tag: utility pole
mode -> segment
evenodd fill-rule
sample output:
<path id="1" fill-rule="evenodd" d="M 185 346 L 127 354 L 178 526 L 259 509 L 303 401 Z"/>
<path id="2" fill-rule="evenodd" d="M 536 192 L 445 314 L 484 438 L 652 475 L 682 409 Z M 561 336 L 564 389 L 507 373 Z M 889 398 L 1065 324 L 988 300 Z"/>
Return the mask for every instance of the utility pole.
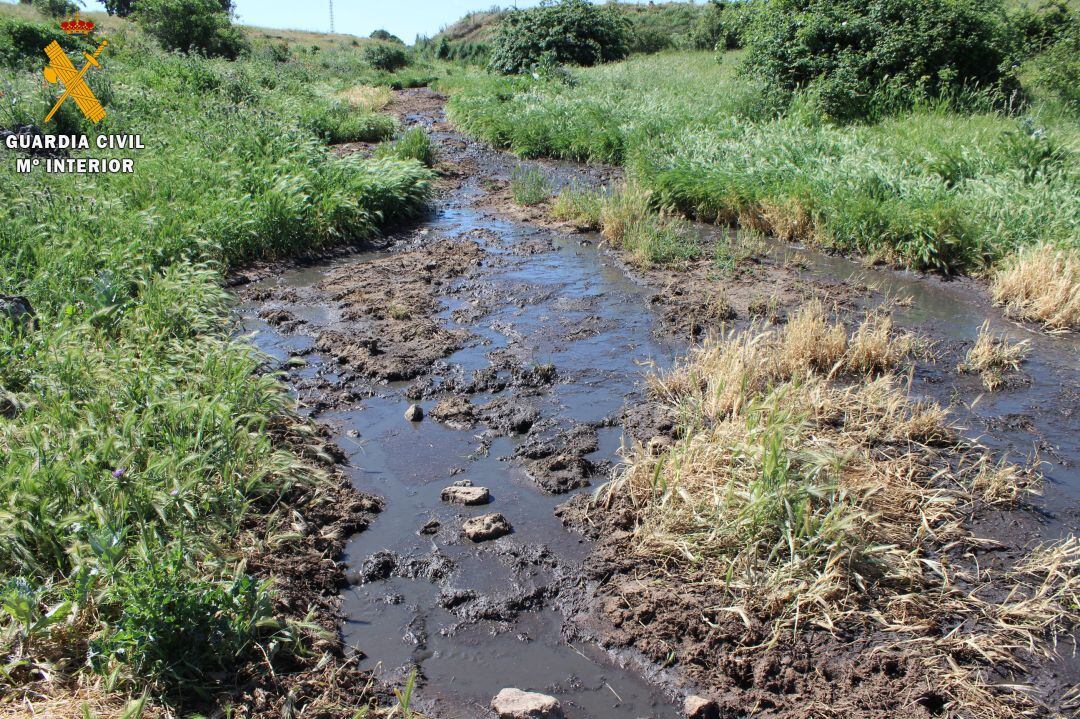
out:
<path id="1" fill-rule="evenodd" d="M 333 33 L 335 32 L 334 19 L 333 4 L 333 0 L 329 0 L 329 8 L 330 28 L 330 32 Z"/>

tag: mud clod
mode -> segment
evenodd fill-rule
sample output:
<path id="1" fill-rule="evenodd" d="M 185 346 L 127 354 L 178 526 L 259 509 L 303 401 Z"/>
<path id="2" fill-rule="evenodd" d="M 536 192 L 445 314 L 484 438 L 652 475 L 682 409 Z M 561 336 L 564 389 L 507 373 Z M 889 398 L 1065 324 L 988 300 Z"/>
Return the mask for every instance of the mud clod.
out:
<path id="1" fill-rule="evenodd" d="M 684 702 L 684 713 L 687 719 L 720 719 L 720 714 L 718 705 L 713 701 L 697 695 L 689 695 Z"/>
<path id="2" fill-rule="evenodd" d="M 491 707 L 496 712 L 500 719 L 563 719 L 564 715 L 558 700 L 550 696 L 534 692 L 529 692 L 514 688 L 508 688 L 500 691 L 492 700 Z"/>
<path id="3" fill-rule="evenodd" d="M 463 486 L 450 486 L 442 490 L 441 497 L 442 501 L 470 506 L 479 505 L 488 503 L 490 496 L 489 491 L 486 487 Z"/>
<path id="4" fill-rule="evenodd" d="M 467 538 L 475 542 L 485 541 L 499 538 L 512 532 L 512 528 L 509 522 L 499 513 L 493 513 L 472 518 L 466 521 L 463 526 L 463 530 Z"/>

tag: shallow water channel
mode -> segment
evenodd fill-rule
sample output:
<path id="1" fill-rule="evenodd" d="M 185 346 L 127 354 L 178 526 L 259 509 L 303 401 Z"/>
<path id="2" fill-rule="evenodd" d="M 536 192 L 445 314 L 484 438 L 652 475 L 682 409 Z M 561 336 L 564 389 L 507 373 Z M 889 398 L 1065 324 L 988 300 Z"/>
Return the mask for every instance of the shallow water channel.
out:
<path id="1" fill-rule="evenodd" d="M 354 571 L 370 579 L 344 590 L 345 642 L 365 655 L 364 666 L 395 682 L 417 666 L 421 706 L 438 706 L 438 717 L 486 717 L 491 697 L 505 686 L 536 690 L 558 696 L 570 718 L 680 717 L 674 681 L 654 681 L 659 675 L 629 655 L 613 656 L 588 642 L 564 637 L 560 601 L 590 547 L 580 535 L 565 528 L 553 510 L 572 495 L 544 493 L 511 455 L 525 436 L 488 436 L 476 427 L 459 429 L 430 419 L 413 423 L 405 421 L 407 381 L 379 385 L 352 407 L 318 414 L 348 456 L 348 473 L 358 488 L 384 498 L 385 507 L 368 530 L 351 539 L 345 560 Z M 526 398 L 549 427 L 588 425 L 596 429 L 598 448 L 587 459 L 607 472 L 623 440 L 617 420 L 651 364 L 667 366 L 686 345 L 659 335 L 649 301 L 654 291 L 637 282 L 590 235 L 566 234 L 515 221 L 480 207 L 484 179 L 507 176 L 517 161 L 476 146 L 444 128 L 433 133 L 437 142 L 482 159 L 485 176 L 467 177 L 410 236 L 414 244 L 433 237 L 479 241 L 485 257 L 478 269 L 446 284 L 441 321 L 470 333 L 465 346 L 436 364 L 429 373 L 436 383 L 489 366 L 492 351 L 504 350 L 528 365 L 554 365 L 558 380 Z M 1078 344 L 1073 336 L 1052 337 L 1004 320 L 969 282 L 945 282 L 863 265 L 801 249 L 773 246 L 772 253 L 801 255 L 807 276 L 859 281 L 896 300 L 895 319 L 947 345 L 970 342 L 987 316 L 996 330 L 1033 343 L 1024 387 L 983 395 L 975 377 L 958 381 L 946 370 L 920 370 L 914 377 L 913 390 L 958 407 L 959 421 L 989 446 L 1023 457 L 1038 452 L 1050 481 L 1040 533 L 1050 538 L 1076 525 L 1076 500 L 1080 495 L 1080 419 L 1077 415 Z M 281 362 L 302 351 L 308 364 L 292 376 L 334 375 L 334 366 L 310 351 L 315 341 L 303 331 L 285 335 L 258 318 L 259 304 L 243 304 L 237 309 L 259 348 Z M 364 263 L 386 252 L 357 253 L 261 280 L 265 285 L 310 288 L 339 267 L 364 272 Z M 514 527 L 512 535 L 476 545 L 459 534 L 465 518 L 500 511 Z M 467 508 L 440 501 L 441 489 L 462 478 L 491 490 L 490 504 Z M 322 327 L 336 324 L 333 307 L 307 306 L 303 318 Z M 396 567 L 380 573 L 371 558 L 391 556 Z M 548 172 L 566 182 L 574 170 L 548 164 Z M 418 531 L 433 519 L 440 523 L 435 534 Z M 573 491 L 592 492 L 604 477 L 593 477 L 593 486 Z"/>

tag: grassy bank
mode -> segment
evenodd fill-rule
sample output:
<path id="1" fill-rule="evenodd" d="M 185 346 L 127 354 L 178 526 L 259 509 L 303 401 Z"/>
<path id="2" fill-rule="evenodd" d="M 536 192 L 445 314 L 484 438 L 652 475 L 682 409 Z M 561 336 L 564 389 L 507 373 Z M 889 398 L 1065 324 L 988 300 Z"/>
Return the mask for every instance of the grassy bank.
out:
<path id="1" fill-rule="evenodd" d="M 825 122 L 798 101 L 782 115 L 763 86 L 736 73 L 740 55 L 734 51 L 717 62 L 712 53 L 664 53 L 574 72 L 575 83 L 481 75 L 459 76 L 448 82 L 451 118 L 470 133 L 527 157 L 551 156 L 626 165 L 630 178 L 649 193 L 654 207 L 668 207 L 695 218 L 750 227 L 785 237 L 897 261 L 911 267 L 949 272 L 980 272 L 995 267 L 1024 247 L 1051 247 L 1075 257 L 1080 239 L 1077 161 L 1080 125 L 1064 107 L 1049 100 L 1035 102 L 1015 117 L 989 111 L 960 114 L 942 105 L 920 107 L 875 123 L 840 126 Z M 1074 308 L 1064 325 L 1079 321 Z"/>
<path id="2" fill-rule="evenodd" d="M 235 334 L 221 280 L 231 267 L 367 238 L 418 211 L 426 201 L 430 173 L 421 163 L 388 151 L 383 159 L 334 158 L 326 141 L 390 139 L 394 121 L 348 101 L 358 84 L 411 83 L 427 69 L 410 67 L 397 76 L 372 70 L 351 49 L 282 52 L 261 46 L 236 62 L 164 54 L 129 25 L 110 35 L 103 71 L 91 73 L 90 81 L 109 116 L 96 128 L 85 125 L 69 101 L 54 132 L 140 133 L 147 149 L 130 153 L 87 150 L 80 157 L 132 156 L 136 166 L 132 175 L 16 174 L 15 153 L 5 150 L 0 170 L 0 293 L 25 295 L 37 315 L 30 321 L 0 321 L 0 499 L 0 594 L 4 659 L 0 685 L 13 702 L 68 691 L 77 683 L 99 693 L 149 693 L 179 707 L 228 687 L 240 662 L 311 651 L 312 632 L 276 611 L 273 587 L 247 571 L 241 557 L 273 547 L 280 554 L 305 541 L 282 498 L 323 495 L 324 474 L 309 460 L 301 460 L 280 437 L 304 435 L 283 387 L 261 369 L 262 358 Z M 0 126 L 39 124 L 54 97 L 41 86 L 39 28 L 22 29 L 32 39 L 11 55 Z"/>

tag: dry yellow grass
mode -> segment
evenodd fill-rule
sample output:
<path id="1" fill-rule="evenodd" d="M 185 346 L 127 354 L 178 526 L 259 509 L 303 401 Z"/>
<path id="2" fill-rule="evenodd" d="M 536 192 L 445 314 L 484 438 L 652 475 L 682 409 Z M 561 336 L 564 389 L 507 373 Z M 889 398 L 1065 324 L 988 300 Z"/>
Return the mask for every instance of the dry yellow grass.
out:
<path id="1" fill-rule="evenodd" d="M 379 87 L 366 85 L 357 85 L 339 93 L 340 97 L 348 101 L 349 105 L 354 108 L 374 112 L 381 110 L 389 104 L 393 96 L 392 90 L 384 86 Z"/>
<path id="2" fill-rule="evenodd" d="M 986 505 L 1012 505 L 1039 486 L 1036 473 L 993 461 L 982 448 L 961 439 L 941 406 L 912 399 L 894 370 L 919 347 L 916 338 L 896 331 L 887 316 L 871 315 L 850 334 L 815 301 L 797 312 L 785 328 L 756 329 L 708 341 L 674 369 L 652 380 L 651 390 L 683 418 L 678 438 L 669 447 L 633 447 L 623 469 L 600 497 L 600 502 L 629 504 L 636 516 L 632 551 L 656 572 L 710 577 L 733 611 L 773 625 L 773 642 L 810 624 L 825 628 L 876 626 L 920 652 L 950 703 L 949 709 L 981 710 L 980 716 L 1021 717 L 1031 706 L 1023 692 L 991 686 L 990 667 L 1024 668 L 1026 655 L 1052 652 L 1054 637 L 1070 632 L 1080 621 L 1076 567 L 1080 564 L 1080 542 L 1073 538 L 1042 549 L 1011 571 L 992 575 L 958 564 L 956 549 L 980 544 L 964 526 L 969 514 Z"/>
<path id="3" fill-rule="evenodd" d="M 1052 330 L 1080 329 L 1080 249 L 1059 249 L 1045 245 L 1024 249 L 1005 261 L 992 278 L 991 291 L 995 304 L 1004 305 L 1006 314 L 1015 318 L 1039 322 Z"/>
<path id="4" fill-rule="evenodd" d="M 1022 362 L 1029 350 L 1028 340 L 1012 343 L 1003 335 L 996 336 L 991 332 L 988 321 L 981 326 L 975 343 L 968 352 L 964 361 L 957 367 L 960 372 L 980 373 L 985 388 L 992 391 L 1003 385 L 1005 374 L 1018 371 Z"/>

